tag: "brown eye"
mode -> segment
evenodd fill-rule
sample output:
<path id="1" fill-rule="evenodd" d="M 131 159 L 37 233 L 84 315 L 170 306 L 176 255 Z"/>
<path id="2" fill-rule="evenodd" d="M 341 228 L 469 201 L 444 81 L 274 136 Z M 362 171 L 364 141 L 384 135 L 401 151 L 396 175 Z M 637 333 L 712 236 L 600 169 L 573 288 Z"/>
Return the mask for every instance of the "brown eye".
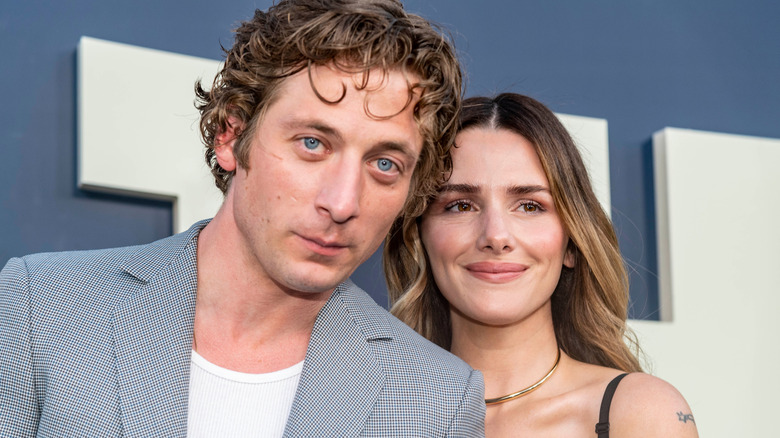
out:
<path id="1" fill-rule="evenodd" d="M 470 212 L 474 211 L 474 207 L 470 202 L 464 201 L 457 201 L 451 203 L 446 206 L 445 210 L 451 212 Z"/>
<path id="2" fill-rule="evenodd" d="M 526 213 L 533 214 L 539 213 L 543 211 L 542 207 L 537 203 L 535 202 L 526 202 L 521 205 L 520 209 L 524 212 Z"/>

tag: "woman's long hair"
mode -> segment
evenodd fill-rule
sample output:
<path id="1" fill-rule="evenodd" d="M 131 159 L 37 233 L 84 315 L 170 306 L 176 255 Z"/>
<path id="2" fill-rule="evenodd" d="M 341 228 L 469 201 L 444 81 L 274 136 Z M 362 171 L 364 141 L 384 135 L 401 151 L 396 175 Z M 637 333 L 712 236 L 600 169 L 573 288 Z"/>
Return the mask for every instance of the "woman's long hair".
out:
<path id="1" fill-rule="evenodd" d="M 476 97 L 465 100 L 459 122 L 459 131 L 472 128 L 505 129 L 521 135 L 533 144 L 542 164 L 558 214 L 570 239 L 568 248 L 574 255 L 574 268 L 563 267 L 560 280 L 551 298 L 553 322 L 558 345 L 569 356 L 582 362 L 615 368 L 628 372 L 642 371 L 636 355 L 639 351 L 635 336 L 626 325 L 628 301 L 628 278 L 612 224 L 595 195 L 580 154 L 570 135 L 558 119 L 546 106 L 529 97 L 508 92 L 494 98 Z M 402 216 L 395 221 L 385 242 L 384 265 L 393 314 L 430 340 L 446 349 L 451 345 L 450 306 L 436 286 L 420 236 L 419 217 Z"/>

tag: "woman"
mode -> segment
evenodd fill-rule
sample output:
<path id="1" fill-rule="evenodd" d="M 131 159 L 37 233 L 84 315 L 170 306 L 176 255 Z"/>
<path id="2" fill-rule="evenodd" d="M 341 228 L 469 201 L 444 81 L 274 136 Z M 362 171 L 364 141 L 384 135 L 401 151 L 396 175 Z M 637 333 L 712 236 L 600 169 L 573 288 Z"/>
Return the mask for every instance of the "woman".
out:
<path id="1" fill-rule="evenodd" d="M 466 99 L 452 153 L 452 171 L 421 217 L 402 217 L 394 224 L 385 246 L 385 266 L 394 314 L 427 338 L 454 353 L 484 374 L 487 402 L 486 432 L 488 436 L 697 437 L 696 427 L 686 401 L 670 384 L 644 373 L 634 352 L 636 345 L 627 328 L 628 281 L 612 225 L 593 193 L 582 159 L 567 131 L 549 109 L 529 97 L 504 93 L 495 98 Z"/>

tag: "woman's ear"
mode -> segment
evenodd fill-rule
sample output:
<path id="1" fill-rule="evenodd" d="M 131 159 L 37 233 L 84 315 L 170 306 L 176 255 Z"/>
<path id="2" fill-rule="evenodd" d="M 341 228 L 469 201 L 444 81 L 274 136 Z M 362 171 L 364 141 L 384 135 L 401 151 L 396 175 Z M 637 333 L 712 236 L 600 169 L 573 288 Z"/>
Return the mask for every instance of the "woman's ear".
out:
<path id="1" fill-rule="evenodd" d="M 563 265 L 568 268 L 574 268 L 575 264 L 575 248 L 573 243 L 569 240 L 565 254 L 564 253 Z"/>
<path id="2" fill-rule="evenodd" d="M 237 164 L 233 151 L 237 136 L 243 129 L 243 123 L 233 116 L 229 116 L 226 129 L 216 135 L 214 149 L 217 161 L 221 168 L 229 172 L 236 170 Z"/>

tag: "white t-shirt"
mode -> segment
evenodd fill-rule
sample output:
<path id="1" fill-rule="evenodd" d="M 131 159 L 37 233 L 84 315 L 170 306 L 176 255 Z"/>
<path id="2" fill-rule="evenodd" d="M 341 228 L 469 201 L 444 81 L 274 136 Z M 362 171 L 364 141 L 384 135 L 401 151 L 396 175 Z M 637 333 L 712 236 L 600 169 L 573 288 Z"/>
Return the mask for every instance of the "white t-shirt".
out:
<path id="1" fill-rule="evenodd" d="M 189 394 L 188 427 L 187 437 L 191 438 L 212 437 L 281 437 L 287 421 L 303 367 L 303 362 L 275 372 L 260 374 L 248 374 L 223 368 L 209 362 L 193 350 L 192 355 Z"/>

